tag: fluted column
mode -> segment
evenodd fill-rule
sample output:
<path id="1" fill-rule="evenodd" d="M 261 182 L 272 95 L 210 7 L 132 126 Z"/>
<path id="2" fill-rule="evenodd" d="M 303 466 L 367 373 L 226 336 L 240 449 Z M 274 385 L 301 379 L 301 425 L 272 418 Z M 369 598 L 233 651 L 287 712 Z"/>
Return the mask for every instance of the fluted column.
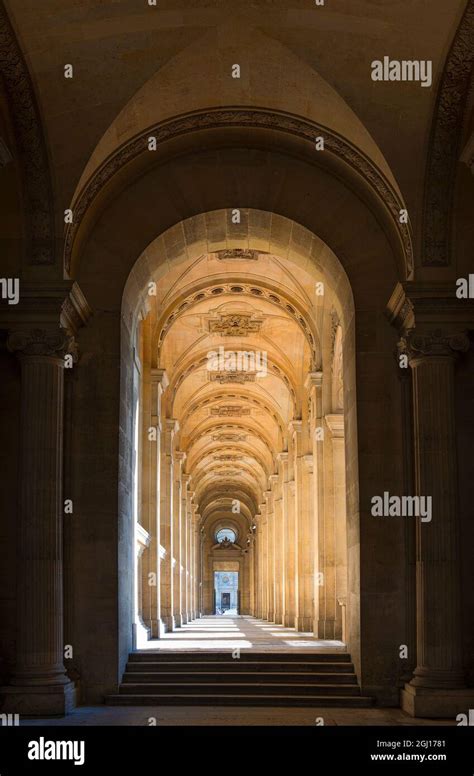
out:
<path id="1" fill-rule="evenodd" d="M 18 541 L 17 644 L 17 660 L 10 687 L 1 688 L 5 698 L 4 711 L 13 713 L 44 714 L 65 714 L 73 707 L 75 698 L 74 686 L 65 674 L 63 632 L 63 543 L 62 539 L 64 507 L 62 487 L 63 463 L 63 399 L 65 356 L 73 354 L 74 342 L 63 330 L 57 329 L 20 331 L 11 334 L 8 341 L 9 350 L 17 354 L 21 367 L 21 406 Z"/>
<path id="2" fill-rule="evenodd" d="M 459 536 L 457 495 L 457 458 L 455 428 L 454 381 L 454 366 L 457 355 L 469 348 L 469 339 L 463 334 L 427 329 L 409 331 L 401 342 L 401 352 L 407 355 L 412 372 L 414 418 L 415 486 L 417 496 L 431 498 L 431 520 L 417 519 L 417 664 L 413 678 L 402 692 L 402 708 L 415 716 L 439 717 L 465 710 L 466 704 L 474 701 L 474 691 L 466 689 L 462 658 L 461 599 Z"/>
<path id="3" fill-rule="evenodd" d="M 179 428 L 178 420 L 166 419 L 164 423 L 163 436 L 161 491 L 161 507 L 160 522 L 161 544 L 167 552 L 161 564 L 161 584 L 160 588 L 161 608 L 161 617 L 167 630 L 171 632 L 174 628 L 173 579 L 173 554 L 174 550 L 173 533 L 174 499 L 174 458 L 173 449 L 174 437 Z"/>

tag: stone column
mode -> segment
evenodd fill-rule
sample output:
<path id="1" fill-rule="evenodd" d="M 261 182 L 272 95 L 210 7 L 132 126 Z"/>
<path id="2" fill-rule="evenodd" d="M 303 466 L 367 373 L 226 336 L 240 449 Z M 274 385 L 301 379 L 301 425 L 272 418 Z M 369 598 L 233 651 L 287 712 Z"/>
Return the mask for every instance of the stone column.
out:
<path id="1" fill-rule="evenodd" d="M 401 341 L 401 352 L 407 356 L 412 372 L 414 418 L 415 476 L 416 496 L 432 499 L 431 521 L 417 518 L 417 664 L 413 678 L 401 693 L 402 708 L 413 716 L 448 717 L 467 710 L 474 701 L 474 689 L 466 689 L 462 658 L 461 599 L 457 494 L 457 465 L 454 394 L 454 368 L 456 357 L 469 348 L 469 340 L 464 334 L 425 327 L 408 331 Z"/>
<path id="2" fill-rule="evenodd" d="M 196 619 L 198 615 L 198 595 L 197 591 L 199 583 L 198 546 L 198 536 L 194 518 L 195 508 L 193 501 L 195 493 L 190 491 L 188 498 L 189 520 L 189 535 L 190 557 L 190 568 L 188 596 L 189 600 L 189 619 Z"/>
<path id="3" fill-rule="evenodd" d="M 282 499 L 280 495 L 280 484 L 278 483 L 273 501 L 273 517 L 275 524 L 273 535 L 275 559 L 275 622 L 283 625 L 283 590 L 284 580 L 283 573 L 282 538 Z"/>
<path id="4" fill-rule="evenodd" d="M 150 417 L 145 421 L 144 436 L 144 457 L 148 464 L 144 479 L 142 491 L 142 517 L 143 525 L 149 536 L 149 545 L 142 557 L 142 585 L 143 621 L 150 630 L 151 638 L 160 638 L 166 630 L 161 617 L 160 584 L 161 574 L 160 546 L 161 542 L 160 519 L 160 487 L 162 459 L 161 453 L 162 439 L 161 411 L 163 394 L 169 384 L 165 370 L 153 367 L 150 371 Z"/>
<path id="5" fill-rule="evenodd" d="M 286 585 L 285 594 L 285 619 L 284 623 L 286 627 L 295 627 L 296 607 L 295 587 L 296 573 L 295 567 L 296 547 L 295 522 L 296 508 L 295 500 L 296 492 L 296 488 L 294 479 L 290 479 L 287 484 L 288 492 L 288 511 L 287 516 L 285 544 L 286 554 L 286 568 L 285 581 Z"/>
<path id="6" fill-rule="evenodd" d="M 175 465 L 173 504 L 173 613 L 175 627 L 181 627 L 183 623 L 183 589 L 184 585 L 183 576 L 183 563 L 184 559 L 183 550 L 183 538 L 185 522 L 185 514 L 183 514 L 183 492 L 182 481 L 183 473 L 182 469 L 186 458 L 186 453 L 177 450 L 174 455 Z"/>
<path id="7" fill-rule="evenodd" d="M 191 619 L 190 612 L 190 599 L 189 595 L 190 587 L 191 570 L 190 557 L 190 518 L 188 505 L 189 499 L 189 489 L 191 478 L 189 474 L 183 474 L 181 479 L 182 483 L 182 503 L 181 507 L 182 513 L 181 551 L 182 567 L 181 573 L 182 575 L 182 593 L 181 600 L 182 624 L 186 624 Z"/>
<path id="8" fill-rule="evenodd" d="M 281 561 L 281 618 L 279 622 L 284 625 L 287 621 L 288 603 L 287 587 L 288 567 L 288 555 L 287 551 L 288 535 L 289 506 L 290 492 L 288 469 L 288 464 L 289 456 L 288 452 L 282 452 L 277 455 L 279 467 L 279 478 L 280 490 L 282 499 L 281 504 L 281 549 L 280 553 Z"/>
<path id="9" fill-rule="evenodd" d="M 344 601 L 344 608 L 347 597 L 347 553 L 346 530 L 346 498 L 345 465 L 344 418 L 342 412 L 336 414 L 326 415 L 325 419 L 331 437 L 333 472 L 333 511 L 334 541 L 334 595 L 338 605 L 335 612 L 335 621 L 333 638 L 341 640 L 343 636 L 343 604 L 338 604 L 340 600 Z"/>
<path id="10" fill-rule="evenodd" d="M 149 547 L 150 541 L 150 537 L 147 531 L 137 522 L 135 526 L 136 551 L 135 566 L 135 589 L 134 593 L 135 601 L 134 635 L 133 640 L 134 649 L 140 649 L 145 647 L 150 636 L 150 630 L 143 620 L 143 601 L 144 597 L 143 584 L 143 571 L 142 566 L 144 553 Z"/>
<path id="11" fill-rule="evenodd" d="M 161 508 L 160 513 L 160 524 L 161 544 L 167 552 L 161 564 L 161 583 L 160 587 L 161 609 L 161 617 L 168 631 L 172 631 L 175 626 L 174 617 L 173 586 L 174 588 L 173 561 L 174 544 L 173 539 L 174 495 L 174 456 L 173 451 L 174 437 L 179 428 L 178 420 L 166 419 L 164 423 L 163 436 L 161 489 L 160 498 Z"/>
<path id="12" fill-rule="evenodd" d="M 261 619 L 263 610 L 262 599 L 262 520 L 261 516 L 256 516 L 256 522 L 257 528 L 255 534 L 254 542 L 255 554 L 255 584 L 256 588 L 255 595 L 255 616 Z"/>
<path id="13" fill-rule="evenodd" d="M 305 382 L 305 387 L 309 395 L 311 411 L 310 416 L 310 433 L 312 449 L 312 466 L 313 470 L 312 485 L 313 514 L 312 525 L 314 562 L 313 579 L 313 633 L 316 638 L 325 636 L 320 631 L 320 618 L 325 609 L 321 604 L 321 599 L 324 595 L 324 578 L 322 556 L 322 548 L 324 544 L 320 540 L 320 533 L 323 522 L 324 506 L 324 433 L 322 413 L 322 388 L 323 372 L 309 372 Z"/>
<path id="14" fill-rule="evenodd" d="M 269 622 L 274 622 L 275 606 L 275 532 L 273 502 L 273 495 L 270 489 L 264 493 L 266 505 L 267 523 L 267 550 L 268 554 L 267 561 L 268 591 L 268 611 L 267 613 Z"/>
<path id="15" fill-rule="evenodd" d="M 11 332 L 7 347 L 18 356 L 21 367 L 21 406 L 18 533 L 17 660 L 10 687 L 1 688 L 5 697 L 4 712 L 38 715 L 65 715 L 75 704 L 75 687 L 65 674 L 63 632 L 63 519 L 74 519 L 73 515 L 66 515 L 62 487 L 63 465 L 63 398 L 65 357 L 73 358 L 74 342 L 65 331 L 58 328 Z"/>
<path id="16" fill-rule="evenodd" d="M 295 484 L 295 516 L 294 520 L 295 552 L 295 629 L 303 632 L 312 630 L 313 622 L 313 571 L 314 565 L 313 556 L 312 515 L 312 501 L 310 495 L 311 487 L 310 478 L 312 474 L 312 455 L 304 455 L 308 443 L 306 428 L 302 421 L 297 420 L 290 423 L 290 431 L 292 438 L 293 463 Z"/>
<path id="17" fill-rule="evenodd" d="M 204 529 L 201 529 L 200 524 L 200 516 L 196 511 L 194 516 L 195 524 L 195 533 L 196 571 L 194 583 L 196 606 L 196 618 L 201 618 L 203 614 L 203 590 L 204 568 Z M 197 511 L 197 506 L 195 508 Z"/>
<path id="18" fill-rule="evenodd" d="M 268 620 L 269 595 L 268 584 L 269 579 L 268 570 L 268 528 L 266 504 L 262 502 L 259 506 L 261 516 L 260 520 L 262 543 L 262 549 L 261 554 L 262 558 L 261 573 L 262 599 L 262 618 Z"/>

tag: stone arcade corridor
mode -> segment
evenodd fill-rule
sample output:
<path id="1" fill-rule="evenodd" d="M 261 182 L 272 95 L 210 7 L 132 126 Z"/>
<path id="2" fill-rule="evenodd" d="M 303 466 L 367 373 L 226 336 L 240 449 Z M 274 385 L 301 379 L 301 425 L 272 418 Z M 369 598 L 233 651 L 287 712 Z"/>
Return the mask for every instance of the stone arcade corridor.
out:
<path id="1" fill-rule="evenodd" d="M 474 169 L 474 0 L 325 0 L 168 0 L 153 5 L 145 0 L 0 0 L 0 412 L 0 714 L 66 716 L 87 723 L 74 708 L 103 706 L 103 719 L 145 719 L 144 708 L 184 707 L 207 706 L 206 720 L 229 719 L 228 703 L 256 710 L 257 705 L 319 709 L 323 700 L 335 723 L 409 718 L 452 720 L 474 708 L 474 543 L 472 449 L 474 434 L 474 278 L 472 269 Z M 385 54 L 398 63 L 429 65 L 430 81 L 371 78 Z M 385 505 L 430 502 L 429 521 Z"/>
<path id="2" fill-rule="evenodd" d="M 353 316 L 350 289 L 338 262 L 324 244 L 308 236 L 316 262 L 312 266 L 302 254 L 253 247 L 252 231 L 243 241 L 246 247 L 203 252 L 198 242 L 183 245 L 183 254 L 164 269 L 159 256 L 159 243 L 151 244 L 132 272 L 124 294 L 124 320 L 129 321 L 134 358 L 127 361 L 127 378 L 133 386 L 134 428 L 134 509 L 136 517 L 136 644 L 139 648 L 169 632 L 176 632 L 191 619 L 216 613 L 226 601 L 241 614 L 254 616 L 324 639 L 344 639 L 347 627 L 346 472 L 344 438 L 344 348 L 350 348 L 344 334 Z M 291 224 L 277 217 L 247 210 L 241 214 L 252 225 L 291 231 Z M 229 237 L 233 230 L 225 212 L 212 214 L 226 226 Z M 353 354 L 349 351 L 346 380 L 353 385 Z M 196 234 L 201 222 L 193 218 L 182 228 Z M 145 264 L 148 271 L 156 263 L 147 283 L 143 283 Z"/>
<path id="3" fill-rule="evenodd" d="M 276 652 L 280 654 L 299 652 L 345 652 L 345 645 L 340 641 L 317 640 L 312 633 L 298 633 L 293 629 L 247 616 L 228 617 L 220 616 L 204 616 L 198 620 L 191 621 L 178 630 L 164 635 L 161 640 L 150 640 L 143 649 L 149 650 L 175 651 L 213 650 L 226 651 L 238 649 L 248 652 Z"/>

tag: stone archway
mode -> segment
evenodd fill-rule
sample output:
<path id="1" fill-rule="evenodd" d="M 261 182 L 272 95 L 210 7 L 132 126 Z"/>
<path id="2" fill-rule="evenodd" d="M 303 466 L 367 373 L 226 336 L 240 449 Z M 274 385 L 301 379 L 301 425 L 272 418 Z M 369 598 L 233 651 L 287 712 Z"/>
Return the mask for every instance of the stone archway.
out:
<path id="1" fill-rule="evenodd" d="M 140 444 L 135 471 L 141 473 L 145 496 L 135 509 L 151 541 L 140 557 L 141 591 L 155 568 L 159 567 L 157 590 L 147 590 L 139 603 L 138 625 L 146 628 L 148 636 L 156 637 L 197 615 L 212 613 L 213 526 L 217 518 L 239 520 L 239 542 L 230 552 L 240 554 L 243 611 L 328 639 L 346 638 L 351 652 L 359 653 L 359 574 L 347 578 L 347 572 L 358 569 L 358 544 L 347 547 L 345 477 L 355 498 L 347 519 L 352 537 L 358 535 L 357 466 L 356 434 L 344 441 L 344 426 L 357 427 L 356 417 L 344 418 L 341 392 L 334 392 L 335 359 L 340 387 L 350 397 L 356 394 L 354 348 L 350 329 L 354 308 L 349 282 L 337 258 L 324 243 L 288 219 L 276 215 L 244 209 L 236 231 L 224 210 L 189 219 L 155 240 L 135 263 L 125 287 L 122 310 L 122 391 L 129 395 L 127 384 L 141 385 Z M 253 353 L 265 348 L 268 388 L 247 368 L 241 373 L 217 366 L 217 375 L 206 375 L 209 353 L 217 353 L 223 342 L 231 352 Z M 167 243 L 181 246 L 166 262 L 161 251 Z M 239 504 L 238 517 L 230 511 L 233 501 Z M 124 413 L 129 413 L 129 403 L 123 402 Z M 292 242 L 297 230 L 301 241 Z M 162 475 L 155 475 L 161 461 Z"/>

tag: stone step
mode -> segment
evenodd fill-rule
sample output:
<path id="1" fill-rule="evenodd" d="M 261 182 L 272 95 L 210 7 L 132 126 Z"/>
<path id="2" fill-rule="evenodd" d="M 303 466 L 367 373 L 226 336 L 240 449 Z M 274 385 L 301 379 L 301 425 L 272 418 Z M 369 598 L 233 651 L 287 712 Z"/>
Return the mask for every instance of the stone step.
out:
<path id="1" fill-rule="evenodd" d="M 335 696 L 271 695 L 233 695 L 217 694 L 196 696 L 183 694 L 167 695 L 168 696 L 146 694 L 126 695 L 118 694 L 106 697 L 106 704 L 114 706 L 222 706 L 247 707 L 263 706 L 270 707 L 313 707 L 319 709 L 330 707 L 335 708 L 370 708 L 373 704 L 373 699 L 361 696 Z"/>
<path id="2" fill-rule="evenodd" d="M 189 672 L 212 671 L 254 671 L 260 673 L 269 671 L 273 672 L 310 673 L 354 673 L 354 665 L 350 662 L 341 662 L 337 663 L 282 661 L 277 662 L 273 661 L 262 662 L 250 661 L 241 661 L 236 659 L 232 661 L 179 661 L 179 663 L 175 661 L 128 661 L 125 672 L 169 672 L 184 671 Z M 224 667 L 223 662 L 229 663 Z"/>
<path id="3" fill-rule="evenodd" d="M 239 658 L 232 658 L 232 648 L 225 652 L 212 651 L 207 653 L 200 650 L 193 652 L 186 652 L 182 651 L 176 652 L 169 650 L 156 651 L 146 650 L 134 652 L 129 655 L 129 662 L 173 662 L 177 663 L 188 662 L 234 662 L 239 661 L 239 663 L 248 661 L 253 662 L 292 662 L 316 663 L 320 662 L 339 663 L 351 663 L 350 655 L 344 652 L 338 653 L 322 653 L 260 652 L 246 652 L 242 650 Z"/>
<path id="4" fill-rule="evenodd" d="M 232 671 L 227 670 L 186 672 L 176 671 L 151 671 L 141 672 L 135 671 L 125 672 L 122 683 L 173 683 L 178 684 L 192 682 L 213 682 L 220 683 L 224 682 L 249 683 L 268 683 L 289 682 L 293 684 L 357 684 L 357 679 L 354 673 L 330 673 L 274 671 L 269 672 L 261 671 Z"/>
<path id="5" fill-rule="evenodd" d="M 256 682 L 235 684 L 221 682 L 217 685 L 216 681 L 207 683 L 195 682 L 184 684 L 151 683 L 147 684 L 122 683 L 119 688 L 119 695 L 147 695 L 166 696 L 178 694 L 185 695 L 213 695 L 217 690 L 220 694 L 243 695 L 290 695 L 294 694 L 300 696 L 360 696 L 360 689 L 357 684 L 341 685 L 303 685 L 291 683 L 264 683 L 260 684 Z"/>

